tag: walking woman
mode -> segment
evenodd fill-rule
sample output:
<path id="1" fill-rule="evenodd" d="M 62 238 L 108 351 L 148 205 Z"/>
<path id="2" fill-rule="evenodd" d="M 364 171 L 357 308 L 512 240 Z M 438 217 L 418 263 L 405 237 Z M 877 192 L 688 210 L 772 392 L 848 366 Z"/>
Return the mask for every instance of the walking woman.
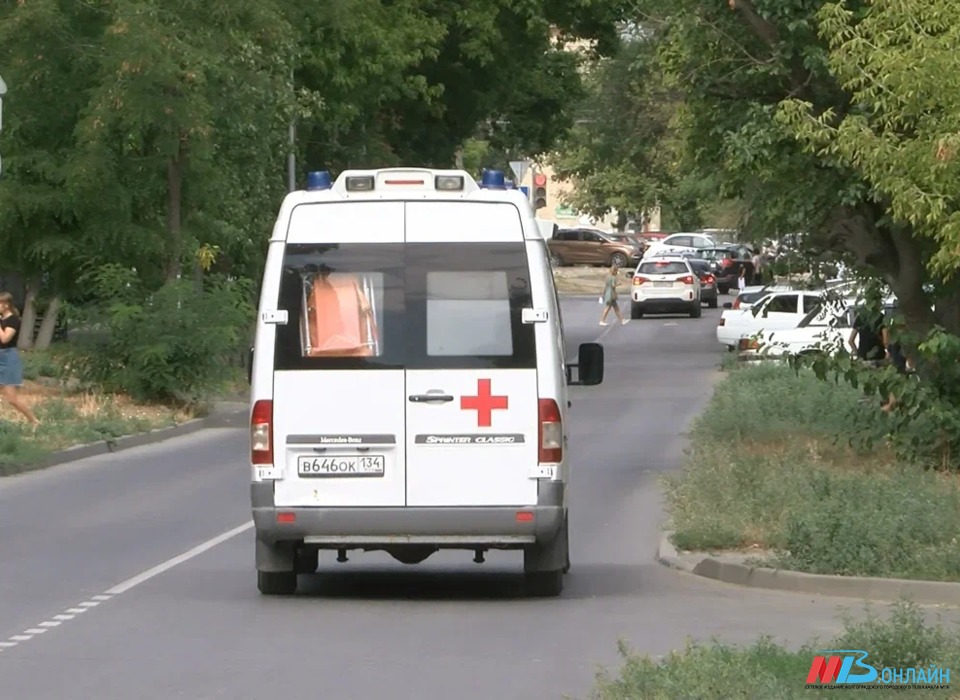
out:
<path id="1" fill-rule="evenodd" d="M 619 320 L 624 325 L 629 321 L 624 319 L 619 308 L 617 287 L 619 283 L 618 275 L 619 269 L 617 265 L 612 265 L 609 270 L 605 283 L 602 299 L 604 307 L 599 325 L 604 326 L 608 325 L 606 319 L 609 313 L 612 309 Z"/>
<path id="2" fill-rule="evenodd" d="M 21 321 L 12 296 L 9 292 L 0 292 L 0 387 L 3 399 L 26 417 L 34 427 L 41 423 L 26 404 L 22 402 L 18 394 L 18 389 L 23 383 L 23 370 L 20 356 L 16 346 L 21 325 Z"/>

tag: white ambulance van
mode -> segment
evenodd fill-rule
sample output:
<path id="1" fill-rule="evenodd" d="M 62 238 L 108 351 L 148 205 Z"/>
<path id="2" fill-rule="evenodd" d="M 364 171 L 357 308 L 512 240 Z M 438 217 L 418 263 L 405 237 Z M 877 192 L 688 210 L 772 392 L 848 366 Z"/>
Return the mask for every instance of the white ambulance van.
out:
<path id="1" fill-rule="evenodd" d="M 603 381 L 603 347 L 595 342 L 580 345 L 577 364 L 567 364 L 559 305 L 545 243 L 531 206 L 519 190 L 506 188 L 501 171 L 487 171 L 479 185 L 466 171 L 404 168 L 343 172 L 334 182 L 326 171 L 309 173 L 307 190 L 288 193 L 280 210 L 267 251 L 251 365 L 251 490 L 259 590 L 264 594 L 295 594 L 299 575 L 317 572 L 319 550 L 336 550 L 342 563 L 348 550 L 385 551 L 402 563 L 419 563 L 441 548 L 473 551 L 479 564 L 488 549 L 522 549 L 527 593 L 540 596 L 559 596 L 568 567 L 568 384 L 595 385 Z"/>

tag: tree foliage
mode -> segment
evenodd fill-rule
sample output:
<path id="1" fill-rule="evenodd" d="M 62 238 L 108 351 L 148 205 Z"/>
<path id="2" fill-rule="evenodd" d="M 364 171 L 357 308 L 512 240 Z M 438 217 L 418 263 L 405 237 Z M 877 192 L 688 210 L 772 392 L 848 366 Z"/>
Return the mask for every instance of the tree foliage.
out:
<path id="1" fill-rule="evenodd" d="M 91 281 L 104 271 L 129 270 L 138 280 L 139 299 L 129 303 L 150 313 L 152 299 L 169 299 L 168 284 L 183 292 L 180 277 L 189 278 L 198 300 L 223 298 L 223 290 L 209 282 L 223 274 L 252 281 L 258 279 L 266 238 L 285 190 L 290 125 L 295 125 L 299 183 L 305 170 L 398 164 L 451 166 L 456 153 L 472 138 L 482 138 L 491 154 L 526 154 L 548 150 L 571 124 L 568 106 L 582 91 L 576 55 L 563 50 L 563 41 L 580 37 L 594 39 L 598 51 L 609 45 L 623 0 L 523 0 L 333 0 L 322 2 L 267 0 L 203 3 L 174 0 L 29 0 L 0 4 L 0 72 L 9 86 L 1 141 L 5 164 L 0 182 L 0 258 L 4 274 L 17 273 L 27 282 L 25 325 L 29 328 L 35 311 L 48 310 L 44 323 L 51 327 L 60 308 L 112 303 Z M 162 355 L 161 363 L 192 362 L 190 354 Z"/>

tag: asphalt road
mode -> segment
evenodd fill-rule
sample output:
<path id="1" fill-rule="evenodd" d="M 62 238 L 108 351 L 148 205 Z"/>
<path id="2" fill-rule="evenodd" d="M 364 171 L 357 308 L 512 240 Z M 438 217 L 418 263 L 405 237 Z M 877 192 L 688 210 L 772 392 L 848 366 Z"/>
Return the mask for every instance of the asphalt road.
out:
<path id="1" fill-rule="evenodd" d="M 574 389 L 571 447 L 575 470 L 571 509 L 572 566 L 562 598 L 534 600 L 519 596 L 521 561 L 518 553 L 492 553 L 481 567 L 468 552 L 441 553 L 416 566 L 403 566 L 384 554 L 353 554 L 346 565 L 321 557 L 320 576 L 304 579 L 295 598 L 263 598 L 256 590 L 246 462 L 246 430 L 242 427 L 214 430 L 0 482 L 0 641 L 0 696 L 3 700 L 258 699 L 270 697 L 314 697 L 329 700 L 380 698 L 525 699 L 587 697 L 598 664 L 616 665 L 619 638 L 641 652 L 659 656 L 682 646 L 686 637 L 748 641 L 763 632 L 792 645 L 839 630 L 837 607 L 851 602 L 742 589 L 663 569 L 653 560 L 662 514 L 656 477 L 679 466 L 686 425 L 702 407 L 719 373 L 715 328 L 718 311 L 705 310 L 702 319 L 653 317 L 603 329 L 597 325 L 599 306 L 593 298 L 566 298 L 563 310 L 570 348 L 603 335 L 608 367 L 603 386 Z"/>

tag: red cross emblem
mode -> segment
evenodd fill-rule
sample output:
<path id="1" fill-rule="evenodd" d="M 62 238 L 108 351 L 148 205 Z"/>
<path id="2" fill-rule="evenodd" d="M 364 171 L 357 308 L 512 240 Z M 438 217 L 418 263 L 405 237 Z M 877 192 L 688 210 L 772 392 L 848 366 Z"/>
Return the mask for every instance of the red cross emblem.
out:
<path id="1" fill-rule="evenodd" d="M 508 409 L 508 396 L 492 396 L 491 391 L 491 379 L 479 379 L 477 396 L 461 396 L 461 410 L 477 410 L 477 427 L 490 427 L 492 423 L 492 410 Z"/>

